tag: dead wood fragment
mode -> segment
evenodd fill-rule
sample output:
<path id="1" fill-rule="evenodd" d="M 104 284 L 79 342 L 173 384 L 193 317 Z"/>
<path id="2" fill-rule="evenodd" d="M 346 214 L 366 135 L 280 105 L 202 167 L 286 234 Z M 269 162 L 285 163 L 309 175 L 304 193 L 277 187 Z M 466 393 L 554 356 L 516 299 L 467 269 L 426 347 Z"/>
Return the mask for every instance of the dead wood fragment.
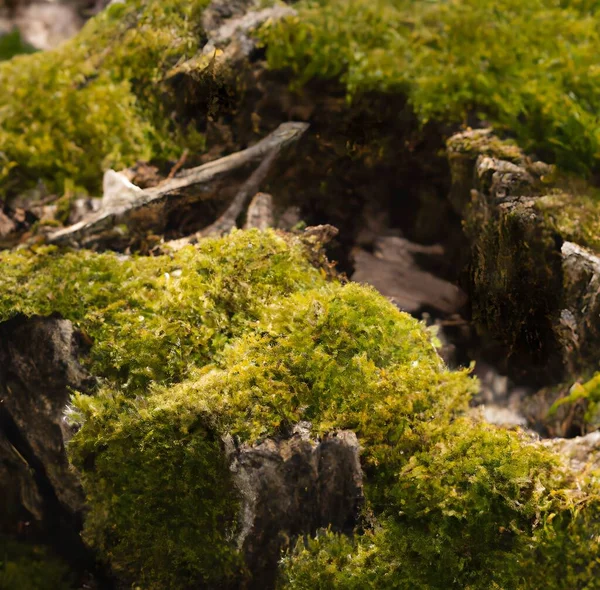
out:
<path id="1" fill-rule="evenodd" d="M 155 187 L 137 191 L 131 190 L 125 195 L 119 195 L 104 202 L 100 211 L 73 225 L 55 232 L 48 237 L 48 242 L 60 244 L 77 243 L 120 225 L 143 223 L 147 229 L 153 229 L 164 220 L 164 214 L 167 206 L 178 206 L 199 200 L 198 194 L 205 190 L 209 192 L 210 186 L 218 180 L 222 181 L 244 167 L 264 160 L 300 138 L 308 128 L 307 123 L 290 122 L 282 124 L 268 136 L 249 148 L 195 168 L 183 171 Z M 186 189 L 194 187 L 194 197 L 186 196 Z M 245 199 L 254 194 L 256 190 L 249 193 Z M 261 172 L 268 171 L 268 165 Z M 257 175 L 252 182 L 256 184 Z"/>
<path id="2" fill-rule="evenodd" d="M 273 227 L 274 223 L 273 206 L 273 199 L 271 195 L 267 193 L 259 192 L 252 198 L 247 210 L 246 221 L 243 229 L 249 229 L 254 228 L 262 230 Z"/>

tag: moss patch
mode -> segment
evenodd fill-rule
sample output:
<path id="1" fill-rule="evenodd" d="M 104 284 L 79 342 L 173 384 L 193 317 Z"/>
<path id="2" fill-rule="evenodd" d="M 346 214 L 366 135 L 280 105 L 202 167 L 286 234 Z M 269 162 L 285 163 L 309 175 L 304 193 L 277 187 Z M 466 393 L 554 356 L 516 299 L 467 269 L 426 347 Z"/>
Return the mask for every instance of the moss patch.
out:
<path id="1" fill-rule="evenodd" d="M 567 476 L 557 459 L 518 434 L 462 419 L 438 432 L 432 431 L 421 452 L 416 453 L 397 474 L 396 483 L 390 489 L 390 502 L 375 529 L 352 540 L 328 532 L 307 543 L 300 541 L 292 554 L 284 559 L 280 587 L 306 590 L 333 588 L 432 589 L 488 589 L 587 588 L 597 573 L 597 518 L 599 506 L 597 495 L 585 497 L 577 488 L 579 484 Z M 561 550 L 570 558 L 561 558 Z"/>
<path id="2" fill-rule="evenodd" d="M 429 333 L 416 320 L 400 312 L 371 289 L 355 285 L 329 285 L 275 299 L 265 307 L 256 328 L 230 343 L 214 364 L 192 371 L 186 381 L 169 387 L 151 387 L 145 399 L 126 399 L 117 391 L 106 389 L 95 397 L 77 396 L 74 400 L 75 419 L 84 425 L 70 443 L 70 452 L 83 477 L 91 507 L 86 526 L 86 539 L 110 557 L 114 567 L 134 575 L 148 587 L 186 587 L 195 579 L 210 587 L 223 587 L 245 575 L 234 544 L 237 497 L 231 482 L 222 443 L 223 435 L 232 436 L 237 443 L 256 443 L 267 437 L 288 436 L 293 425 L 304 419 L 311 422 L 316 435 L 339 429 L 354 429 L 364 448 L 363 462 L 371 477 L 373 507 L 385 504 L 386 488 L 393 470 L 420 448 L 424 422 L 444 423 L 465 409 L 474 386 L 465 372 L 452 373 L 444 367 L 435 350 Z M 179 565 L 175 574 L 168 563 Z"/>
<path id="3" fill-rule="evenodd" d="M 234 336 L 251 327 L 263 306 L 272 298 L 291 292 L 310 288 L 325 283 L 323 275 L 306 260 L 304 247 L 299 239 L 287 239 L 271 231 L 264 233 L 253 231 L 234 233 L 225 240 L 204 240 L 199 248 L 186 248 L 171 256 L 122 258 L 112 253 L 96 254 L 87 251 L 67 252 L 51 247 L 0 254 L 3 271 L 0 287 L 0 322 L 22 313 L 27 316 L 58 314 L 74 322 L 94 343 L 91 356 L 91 368 L 94 374 L 110 380 L 132 395 L 143 393 L 150 382 L 170 382 L 182 378 L 189 366 L 206 364 Z"/>
<path id="4" fill-rule="evenodd" d="M 561 191 L 556 191 L 552 194 L 542 197 L 536 201 L 536 208 L 563 239 L 591 249 L 598 253 L 600 249 L 600 198 L 592 188 L 588 187 L 582 192 L 565 193 Z"/>
<path id="5" fill-rule="evenodd" d="M 542 0 L 529 1 L 505 0 L 491 4 L 473 0 L 431 2 L 402 0 L 303 0 L 297 4 L 299 16 L 269 26 L 262 34 L 268 45 L 268 59 L 272 68 L 290 68 L 296 83 L 300 86 L 314 77 L 341 77 L 350 95 L 369 90 L 404 90 L 421 120 L 464 121 L 473 114 L 515 134 L 526 150 L 538 150 L 543 158 L 551 157 L 562 167 L 583 171 L 597 167 L 600 144 L 599 106 L 596 88 L 600 71 L 597 66 L 598 31 L 596 25 L 598 6 L 595 2 L 548 3 Z"/>
<path id="6" fill-rule="evenodd" d="M 66 564 L 50 554 L 44 547 L 29 545 L 4 538 L 0 538 L 0 590 L 67 590 L 75 587 L 75 581 Z"/>
<path id="7" fill-rule="evenodd" d="M 15 188 L 20 191 L 42 179 L 50 190 L 61 191 L 78 186 L 91 190 L 97 190 L 102 168 L 127 166 L 142 158 L 174 156 L 177 152 L 177 132 L 169 127 L 158 87 L 163 75 L 180 59 L 193 54 L 199 41 L 199 15 L 207 0 L 185 1 L 181 0 L 157 1 L 129 0 L 112 6 L 88 22 L 77 36 L 52 51 L 17 57 L 0 64 L 0 84 L 4 90 L 0 98 L 0 194 L 10 194 Z"/>

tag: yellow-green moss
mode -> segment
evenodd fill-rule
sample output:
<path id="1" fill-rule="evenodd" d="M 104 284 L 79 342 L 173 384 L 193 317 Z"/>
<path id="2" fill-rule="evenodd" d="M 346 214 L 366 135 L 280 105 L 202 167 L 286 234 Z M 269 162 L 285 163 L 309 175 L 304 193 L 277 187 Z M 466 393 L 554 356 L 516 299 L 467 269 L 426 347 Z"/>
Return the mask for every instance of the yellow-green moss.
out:
<path id="1" fill-rule="evenodd" d="M 548 195 L 536 200 L 536 208 L 560 235 L 562 239 L 570 241 L 589 248 L 600 253 L 600 199 L 595 190 L 589 187 L 582 193 L 572 192 L 568 193 L 560 192 Z"/>
<path id="2" fill-rule="evenodd" d="M 393 0 L 303 0 L 296 4 L 298 16 L 270 25 L 262 32 L 271 68 L 291 68 L 294 81 L 300 85 L 315 77 L 342 78 L 350 95 L 367 90 L 404 90 L 422 121 L 432 120 L 460 122 L 475 114 L 499 128 L 512 130 L 526 150 L 540 150 L 543 157 L 549 154 L 562 166 L 582 171 L 597 167 L 600 150 L 599 100 L 596 90 L 600 77 L 596 53 L 600 42 L 597 25 L 598 2 L 561 2 L 506 0 L 491 3 L 478 0 L 431 1 Z"/>
<path id="3" fill-rule="evenodd" d="M 388 502 L 373 529 L 351 540 L 326 532 L 307 542 L 299 541 L 293 553 L 284 559 L 279 587 L 300 590 L 339 588 L 357 590 L 363 588 L 422 590 L 441 589 L 474 590 L 574 589 L 593 588 L 599 566 L 596 558 L 599 547 L 597 479 L 591 494 L 586 496 L 590 483 L 574 479 L 556 457 L 537 446 L 522 435 L 464 419 L 438 430 L 431 429 L 420 451 L 414 454 L 395 475 L 395 482 L 389 487 Z"/>
<path id="4" fill-rule="evenodd" d="M 261 309 L 271 298 L 323 284 L 326 280 L 305 258 L 304 247 L 299 240 L 282 237 L 271 231 L 264 233 L 252 231 L 234 233 L 226 239 L 204 239 L 198 248 L 186 248 L 171 256 L 124 258 L 112 253 L 98 254 L 87 251 L 70 252 L 51 247 L 0 253 L 2 276 L 0 280 L 0 322 L 21 313 L 27 316 L 58 314 L 73 321 L 94 343 L 91 354 L 92 370 L 97 375 L 111 380 L 132 395 L 143 392 L 150 382 L 169 382 L 182 378 L 190 366 L 206 364 L 234 336 L 249 328 Z"/>
<path id="5" fill-rule="evenodd" d="M 275 298 L 265 307 L 255 328 L 228 345 L 215 363 L 192 371 L 186 381 L 169 387 L 151 387 L 143 399 L 126 399 L 117 391 L 106 389 L 94 397 L 78 395 L 74 400 L 73 418 L 84 425 L 70 443 L 70 453 L 82 474 L 90 505 L 85 534 L 88 541 L 111 559 L 113 566 L 149 588 L 185 588 L 192 580 L 216 589 L 244 575 L 234 541 L 237 496 L 229 477 L 222 440 L 226 434 L 238 442 L 255 443 L 269 436 L 286 436 L 299 420 L 311 421 L 315 435 L 348 428 L 356 432 L 363 447 L 363 461 L 370 478 L 372 506 L 385 505 L 386 489 L 392 470 L 402 465 L 420 447 L 425 423 L 446 424 L 452 416 L 465 410 L 475 387 L 465 372 L 448 372 L 437 354 L 428 331 L 417 321 L 400 311 L 371 289 L 355 285 L 330 284 L 315 289 Z M 176 574 L 168 564 L 177 564 Z"/>
<path id="6" fill-rule="evenodd" d="M 432 335 L 424 326 L 368 287 L 331 281 L 308 263 L 307 252 L 299 239 L 268 232 L 249 231 L 206 241 L 167 257 L 118 259 L 117 255 L 59 251 L 52 248 L 1 254 L 3 273 L 0 279 L 0 317 L 57 313 L 74 321 L 93 341 L 90 366 L 102 383 L 94 395 L 75 394 L 69 419 L 79 428 L 69 443 L 68 452 L 81 475 L 88 502 L 84 538 L 109 563 L 122 582 L 146 588 L 241 587 L 248 578 L 236 541 L 239 500 L 231 475 L 224 438 L 251 445 L 268 437 L 288 436 L 294 423 L 309 420 L 315 436 L 340 429 L 352 429 L 360 440 L 368 511 L 376 527 L 350 541 L 333 538 L 345 552 L 341 562 L 319 546 L 317 562 L 302 553 L 288 562 L 284 577 L 293 588 L 328 588 L 329 580 L 339 581 L 338 587 L 422 588 L 535 588 L 538 565 L 565 576 L 575 589 L 595 575 L 597 479 L 576 480 L 551 452 L 541 449 L 522 436 L 464 418 L 476 385 L 465 371 L 449 371 L 436 353 Z M 561 550 L 570 557 L 568 566 L 557 557 Z"/>
<path id="7" fill-rule="evenodd" d="M 77 36 L 52 51 L 17 57 L 0 64 L 0 85 L 3 89 L 0 100 L 0 196 L 43 180 L 51 190 L 62 192 L 66 181 L 88 189 L 97 189 L 103 168 L 128 166 L 138 159 L 174 155 L 177 150 L 175 130 L 169 129 L 168 114 L 163 112 L 159 84 L 164 73 L 180 59 L 193 54 L 199 41 L 199 13 L 208 0 L 146 0 L 130 0 L 113 5 L 88 22 Z"/>

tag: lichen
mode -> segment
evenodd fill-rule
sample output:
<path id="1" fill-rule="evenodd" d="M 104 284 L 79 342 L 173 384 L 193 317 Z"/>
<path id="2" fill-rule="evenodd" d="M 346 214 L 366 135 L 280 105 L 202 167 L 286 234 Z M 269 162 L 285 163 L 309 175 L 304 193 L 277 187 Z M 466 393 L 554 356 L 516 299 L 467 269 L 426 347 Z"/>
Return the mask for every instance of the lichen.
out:
<path id="1" fill-rule="evenodd" d="M 64 192 L 66 183 L 96 191 L 103 168 L 127 166 L 142 158 L 173 156 L 186 141 L 170 123 L 158 86 L 165 72 L 181 59 L 194 53 L 199 39 L 199 15 L 207 0 L 188 2 L 181 0 L 157 1 L 130 0 L 125 3 L 116 3 L 89 21 L 77 36 L 51 51 L 16 57 L 0 64 L 0 81 L 3 89 L 0 104 L 0 196 L 9 195 L 39 181 L 46 183 L 49 191 Z"/>
<path id="2" fill-rule="evenodd" d="M 473 0 L 460 0 L 453 2 L 345 0 L 304 0 L 296 4 L 298 16 L 270 25 L 261 32 L 271 68 L 288 68 L 296 85 L 302 85 L 314 77 L 342 79 L 350 96 L 366 91 L 404 91 L 422 121 L 462 122 L 473 116 L 514 133 L 526 150 L 536 150 L 545 158 L 549 155 L 562 167 L 584 172 L 596 168 L 600 144 L 600 130 L 597 113 L 599 105 L 595 89 L 600 71 L 597 66 L 596 51 L 598 36 L 596 22 L 598 7 L 596 3 L 576 2 L 549 4 L 543 0 L 504 0 L 492 4 Z"/>

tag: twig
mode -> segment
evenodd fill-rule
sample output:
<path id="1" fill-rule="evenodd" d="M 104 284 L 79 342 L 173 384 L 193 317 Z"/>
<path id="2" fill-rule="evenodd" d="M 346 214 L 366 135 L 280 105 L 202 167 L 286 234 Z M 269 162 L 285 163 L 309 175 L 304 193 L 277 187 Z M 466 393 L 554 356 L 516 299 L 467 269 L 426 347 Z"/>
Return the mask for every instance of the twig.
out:
<path id="1" fill-rule="evenodd" d="M 186 160 L 189 153 L 189 149 L 185 148 L 181 156 L 175 165 L 174 165 L 165 180 L 171 180 L 176 174 L 183 166 Z"/>

